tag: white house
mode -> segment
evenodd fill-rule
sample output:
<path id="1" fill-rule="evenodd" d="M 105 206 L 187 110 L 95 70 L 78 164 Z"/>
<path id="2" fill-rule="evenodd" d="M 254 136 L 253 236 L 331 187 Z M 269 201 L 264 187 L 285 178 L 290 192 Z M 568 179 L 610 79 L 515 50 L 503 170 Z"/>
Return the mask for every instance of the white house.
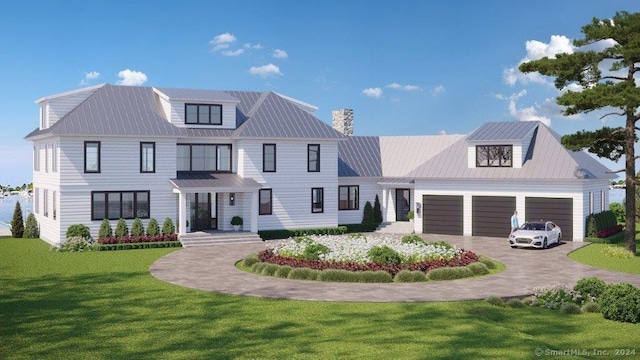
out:
<path id="1" fill-rule="evenodd" d="M 607 190 L 610 177 L 606 168 L 583 152 L 569 152 L 560 145 L 559 136 L 540 122 L 489 122 L 467 136 L 459 135 L 371 137 L 349 136 L 353 130 L 351 112 L 338 112 L 333 125 L 345 135 L 314 117 L 315 107 L 278 93 L 116 86 L 105 84 L 40 98 L 40 126 L 25 137 L 34 143 L 34 211 L 41 228 L 41 238 L 54 245 L 64 240 L 67 227 L 78 222 L 89 226 L 94 237 L 103 218 L 134 220 L 174 218 L 181 236 L 194 231 L 229 230 L 232 216 L 242 216 L 246 231 L 291 228 L 327 227 L 360 222 L 365 202 L 380 196 L 385 222 L 406 222 L 409 210 L 415 210 L 414 231 L 419 232 L 506 237 L 509 218 L 516 208 L 522 220 L 544 218 L 555 220 L 562 227 L 564 240 L 583 240 L 586 215 L 608 208 Z"/>

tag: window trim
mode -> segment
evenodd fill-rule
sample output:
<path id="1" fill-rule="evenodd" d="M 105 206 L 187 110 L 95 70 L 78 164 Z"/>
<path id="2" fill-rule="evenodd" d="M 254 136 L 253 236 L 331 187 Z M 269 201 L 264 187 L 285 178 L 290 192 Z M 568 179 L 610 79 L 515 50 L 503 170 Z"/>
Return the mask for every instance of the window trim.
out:
<path id="1" fill-rule="evenodd" d="M 52 145 L 52 163 L 51 161 L 52 167 L 52 172 L 54 172 L 54 173 L 58 171 L 58 166 L 57 162 L 58 154 L 58 144 L 57 142 Z"/>
<path id="2" fill-rule="evenodd" d="M 40 171 L 40 158 L 39 147 L 38 145 L 34 145 L 33 149 L 34 171 Z"/>
<path id="3" fill-rule="evenodd" d="M 39 188 L 35 187 L 33 188 L 34 206 L 34 213 L 39 214 Z"/>
<path id="4" fill-rule="evenodd" d="M 155 173 L 156 171 L 156 143 L 154 142 L 140 142 L 140 173 Z M 145 145 L 151 145 L 152 153 L 152 170 L 145 170 L 144 164 L 145 162 L 144 153 L 144 149 Z"/>
<path id="5" fill-rule="evenodd" d="M 512 168 L 514 163 L 513 150 L 513 145 L 506 145 L 476 145 L 476 167 L 483 168 L 489 167 L 492 168 L 497 168 L 501 167 L 508 168 Z M 499 161 L 498 165 L 491 165 L 491 159 L 489 155 L 489 148 L 509 148 L 510 158 L 510 165 L 504 165 L 503 162 L 504 160 L 501 158 L 498 159 Z M 479 158 L 480 148 L 487 148 L 487 165 L 480 164 Z"/>
<path id="6" fill-rule="evenodd" d="M 320 187 L 313 187 L 315 188 L 311 188 L 311 213 L 324 213 L 324 188 Z M 318 210 L 313 206 L 318 203 L 314 203 L 314 192 L 319 190 L 320 192 L 320 199 L 319 203 L 320 205 L 320 209 Z"/>
<path id="7" fill-rule="evenodd" d="M 85 141 L 84 144 L 84 173 L 101 173 L 101 142 L 99 141 Z M 88 170 L 87 167 L 87 150 L 89 145 L 97 145 L 97 170 Z"/>
<path id="8" fill-rule="evenodd" d="M 48 200 L 48 189 L 43 189 L 43 214 L 45 217 L 49 217 Z"/>
<path id="9" fill-rule="evenodd" d="M 176 143 L 176 150 L 178 146 L 189 146 L 189 170 L 176 170 L 179 172 L 185 172 L 208 173 L 233 173 L 233 145 L 224 143 L 209 144 L 197 143 Z M 192 147 L 195 146 L 213 146 L 215 155 L 215 166 L 216 170 L 193 170 L 193 154 Z M 218 147 L 229 147 L 229 170 L 219 170 Z"/>
<path id="10" fill-rule="evenodd" d="M 320 144 L 308 144 L 307 155 L 307 171 L 310 172 L 320 172 L 321 170 L 320 162 L 321 156 Z M 313 147 L 317 147 L 317 157 L 316 166 L 315 168 L 311 168 L 311 148 Z"/>
<path id="11" fill-rule="evenodd" d="M 56 220 L 57 218 L 57 202 L 56 197 L 57 199 L 57 192 L 55 191 L 53 191 L 52 202 L 52 206 L 53 220 Z"/>
<path id="12" fill-rule="evenodd" d="M 359 210 L 359 185 L 340 185 L 338 188 L 338 210 Z M 341 207 L 341 203 L 340 192 L 341 188 L 347 188 L 347 207 Z M 350 205 L 351 204 L 353 199 L 351 199 L 351 193 L 350 189 L 352 188 L 356 188 L 355 204 L 355 208 L 351 208 Z"/>
<path id="13" fill-rule="evenodd" d="M 91 191 L 91 221 L 101 221 L 105 218 L 111 220 L 119 220 L 120 218 L 127 219 L 131 220 L 136 218 L 145 219 L 149 219 L 151 211 L 151 203 L 150 190 L 131 190 L 127 191 Z M 125 193 L 133 193 L 133 217 L 123 217 L 122 206 L 122 195 Z M 109 194 L 120 194 L 120 210 L 119 212 L 120 216 L 116 218 L 109 217 Z M 104 194 L 104 212 L 105 216 L 99 219 L 95 217 L 94 194 Z M 138 216 L 138 193 L 146 193 L 147 197 L 148 209 L 146 216 Z"/>
<path id="14" fill-rule="evenodd" d="M 273 213 L 273 192 L 271 188 L 267 188 L 263 189 L 259 189 L 258 200 L 259 215 L 272 215 Z M 269 196 L 269 211 L 267 212 L 262 212 L 260 199 L 261 201 L 262 197 L 262 192 L 267 192 L 268 190 Z"/>
<path id="15" fill-rule="evenodd" d="M 262 171 L 264 172 L 271 173 L 275 173 L 277 170 L 277 147 L 275 143 L 267 143 L 263 144 L 263 167 Z M 269 147 L 273 147 L 273 169 L 271 170 L 267 170 L 266 167 L 266 148 Z"/>
<path id="16" fill-rule="evenodd" d="M 223 106 L 220 104 L 212 104 L 190 103 L 185 103 L 184 112 L 184 123 L 187 125 L 203 125 L 201 126 L 222 125 L 223 123 Z M 196 122 L 187 122 L 187 110 L 188 106 L 196 106 Z M 204 123 L 200 123 L 200 107 L 203 106 L 209 107 L 209 113 L 208 111 L 209 117 L 208 122 Z M 212 122 L 211 109 L 213 107 L 219 108 L 220 117 L 218 122 Z"/>

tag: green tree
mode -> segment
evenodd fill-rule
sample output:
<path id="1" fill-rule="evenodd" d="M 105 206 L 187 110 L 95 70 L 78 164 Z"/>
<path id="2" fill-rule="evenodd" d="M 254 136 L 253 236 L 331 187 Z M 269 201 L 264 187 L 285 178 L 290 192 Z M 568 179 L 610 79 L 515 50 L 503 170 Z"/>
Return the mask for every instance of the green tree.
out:
<path id="1" fill-rule="evenodd" d="M 26 220 L 24 234 L 23 233 L 24 238 L 33 238 L 31 239 L 39 238 L 39 229 L 37 221 L 35 216 L 33 213 L 29 213 Z"/>
<path id="2" fill-rule="evenodd" d="M 159 226 L 157 221 L 155 218 L 151 218 L 148 223 L 146 233 L 147 235 L 152 236 L 158 235 L 160 232 Z"/>
<path id="3" fill-rule="evenodd" d="M 381 222 L 382 224 L 383 218 L 381 208 L 381 206 L 378 195 L 376 193 L 373 209 L 375 221 L 378 226 Z"/>
<path id="4" fill-rule="evenodd" d="M 117 223 L 115 233 L 116 237 L 120 238 L 125 237 L 129 235 L 128 225 L 127 227 L 126 221 L 122 218 L 120 218 Z"/>
<path id="5" fill-rule="evenodd" d="M 376 224 L 376 222 L 372 205 L 369 201 L 367 201 L 364 208 L 363 213 L 363 217 L 362 224 L 365 225 L 372 226 L 370 227 L 375 228 Z"/>
<path id="6" fill-rule="evenodd" d="M 145 234 L 144 227 L 141 220 L 139 218 L 135 218 L 130 231 L 132 237 L 133 236 L 141 236 Z"/>
<path id="7" fill-rule="evenodd" d="M 616 13 L 612 19 L 593 19 L 591 23 L 581 27 L 584 38 L 574 40 L 574 46 L 580 47 L 612 39 L 616 44 L 601 50 L 578 51 L 571 54 L 559 54 L 554 58 L 547 57 L 521 64 L 519 69 L 523 72 L 537 72 L 555 78 L 554 85 L 559 89 L 567 89 L 567 85 L 579 85 L 583 91 L 566 91 L 557 98 L 557 104 L 564 106 L 564 115 L 571 115 L 604 109 L 608 112 L 600 118 L 618 116 L 625 118 L 625 127 L 606 127 L 593 131 L 583 131 L 563 136 L 562 142 L 565 147 L 574 151 L 586 149 L 600 157 L 618 161 L 624 154 L 626 177 L 626 249 L 636 254 L 635 236 L 636 204 L 635 193 L 636 185 L 634 144 L 636 140 L 636 123 L 640 118 L 640 89 L 635 82 L 635 75 L 640 69 L 637 65 L 640 61 L 640 13 L 630 13 L 623 11 Z M 603 73 L 602 66 L 611 66 Z"/>
<path id="8" fill-rule="evenodd" d="M 162 234 L 165 235 L 171 235 L 175 233 L 175 228 L 173 220 L 169 217 L 168 217 L 164 219 L 162 230 Z"/>
<path id="9" fill-rule="evenodd" d="M 102 220 L 99 230 L 99 234 L 98 237 L 99 239 L 113 236 L 113 233 L 110 221 L 106 218 Z"/>
<path id="10" fill-rule="evenodd" d="M 21 208 L 20 202 L 16 202 L 16 203 L 11 224 L 11 229 L 12 237 L 17 238 L 22 238 L 24 234 L 24 229 L 25 231 L 24 225 L 23 214 Z"/>

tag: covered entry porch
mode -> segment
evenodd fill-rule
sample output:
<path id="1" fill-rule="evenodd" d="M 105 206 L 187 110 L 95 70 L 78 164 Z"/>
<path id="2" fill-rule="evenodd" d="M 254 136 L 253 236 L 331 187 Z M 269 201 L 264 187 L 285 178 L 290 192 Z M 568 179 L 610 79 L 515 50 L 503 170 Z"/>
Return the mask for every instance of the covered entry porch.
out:
<path id="1" fill-rule="evenodd" d="M 191 232 L 232 231 L 231 219 L 235 216 L 240 216 L 243 220 L 242 230 L 256 233 L 258 229 L 257 217 L 258 211 L 258 191 L 262 185 L 251 179 L 246 179 L 231 173 L 203 173 L 179 172 L 177 178 L 170 180 L 174 188 L 173 192 L 177 194 L 178 216 L 177 233 L 181 236 Z"/>

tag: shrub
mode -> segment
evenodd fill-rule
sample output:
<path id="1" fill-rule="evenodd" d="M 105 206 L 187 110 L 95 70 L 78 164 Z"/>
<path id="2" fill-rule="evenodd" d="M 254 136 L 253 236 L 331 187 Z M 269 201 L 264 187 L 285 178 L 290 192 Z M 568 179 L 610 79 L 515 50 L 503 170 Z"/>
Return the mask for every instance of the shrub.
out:
<path id="1" fill-rule="evenodd" d="M 274 274 L 275 277 L 282 278 L 287 278 L 289 273 L 293 268 L 289 266 L 280 266 L 276 271 Z"/>
<path id="2" fill-rule="evenodd" d="M 474 275 L 485 275 L 490 273 L 488 267 L 484 264 L 480 262 L 475 262 L 477 263 L 472 263 L 466 266 L 466 267 L 470 269 Z"/>
<path id="3" fill-rule="evenodd" d="M 596 233 L 597 238 L 607 238 L 618 233 L 622 232 L 624 228 L 622 225 L 616 225 L 612 227 L 599 230 Z"/>
<path id="4" fill-rule="evenodd" d="M 359 274 L 357 272 L 353 272 L 345 270 L 334 269 L 322 270 L 318 276 L 318 280 L 329 282 L 358 282 L 359 278 Z"/>
<path id="5" fill-rule="evenodd" d="M 609 204 L 609 209 L 614 215 L 618 223 L 624 223 L 626 219 L 625 218 L 626 210 L 624 205 L 620 203 L 615 202 Z"/>
<path id="6" fill-rule="evenodd" d="M 89 228 L 86 225 L 82 224 L 74 224 L 69 226 L 66 232 L 66 237 L 67 239 L 79 237 L 81 238 L 88 239 L 91 237 Z"/>
<path id="7" fill-rule="evenodd" d="M 454 246 L 444 241 L 435 241 L 437 242 L 433 242 L 427 243 L 430 245 L 439 246 L 444 247 L 448 249 L 452 249 Z"/>
<path id="8" fill-rule="evenodd" d="M 388 283 L 393 281 L 392 276 L 388 272 L 381 270 L 377 271 L 366 271 L 355 273 L 359 276 L 358 282 L 369 283 Z"/>
<path id="9" fill-rule="evenodd" d="M 135 218 L 131 229 L 131 236 L 140 236 L 144 235 L 144 227 L 140 219 L 139 218 Z"/>
<path id="10" fill-rule="evenodd" d="M 248 254 L 242 261 L 242 265 L 246 267 L 251 267 L 251 266 L 259 261 L 257 254 Z"/>
<path id="11" fill-rule="evenodd" d="M 146 231 L 146 235 L 153 236 L 160 234 L 159 224 L 155 218 L 151 218 L 148 223 Z"/>
<path id="12" fill-rule="evenodd" d="M 155 242 L 131 243 L 99 244 L 93 244 L 92 249 L 99 251 L 124 250 L 136 249 L 159 248 L 163 248 L 180 247 L 183 245 L 178 241 L 157 241 Z"/>
<path id="13" fill-rule="evenodd" d="M 104 238 L 111 237 L 113 236 L 112 227 L 111 229 L 110 221 L 106 218 L 102 220 L 99 230 L 98 237 L 100 239 Z"/>
<path id="14" fill-rule="evenodd" d="M 424 240 L 418 235 L 413 234 L 411 235 L 404 235 L 401 240 L 402 243 L 407 244 L 405 243 L 416 244 L 424 244 Z"/>
<path id="15" fill-rule="evenodd" d="M 560 309 L 560 313 L 565 314 L 580 314 L 581 310 L 580 306 L 574 303 L 565 303 L 561 305 Z"/>
<path id="16" fill-rule="evenodd" d="M 581 311 L 585 313 L 595 313 L 600 312 L 600 308 L 597 302 L 593 301 L 588 301 L 581 307 Z"/>
<path id="17" fill-rule="evenodd" d="M 115 236 L 119 238 L 125 237 L 129 235 L 129 231 L 126 222 L 123 218 L 120 218 L 117 223 L 115 232 Z"/>
<path id="18" fill-rule="evenodd" d="M 34 214 L 30 213 L 27 217 L 27 218 L 23 235 L 24 238 L 39 238 L 39 229 L 37 221 Z"/>
<path id="19" fill-rule="evenodd" d="M 170 235 L 175 233 L 175 228 L 173 220 L 169 217 L 168 217 L 164 219 L 162 230 L 162 234 L 165 235 Z"/>
<path id="20" fill-rule="evenodd" d="M 507 306 L 514 308 L 522 308 L 526 306 L 528 306 L 519 299 L 515 298 L 510 298 L 506 303 Z"/>
<path id="21" fill-rule="evenodd" d="M 375 227 L 373 228 L 377 227 L 377 226 L 374 214 L 372 204 L 368 201 L 367 201 L 364 208 L 363 213 L 363 217 L 362 224 L 365 225 L 369 225 Z"/>
<path id="22" fill-rule="evenodd" d="M 548 286 L 538 287 L 534 289 L 533 301 L 533 305 L 555 309 L 560 307 L 565 303 L 570 303 L 568 302 L 579 304 L 584 300 L 581 294 L 573 289 L 565 285 L 554 285 L 552 286 Z"/>
<path id="23" fill-rule="evenodd" d="M 366 236 L 364 234 L 360 233 L 351 233 L 353 234 L 349 234 L 348 237 L 350 239 L 361 239 L 365 240 L 366 238 Z"/>
<path id="24" fill-rule="evenodd" d="M 278 269 L 279 268 L 277 265 L 273 264 L 265 264 L 265 266 L 263 267 L 261 272 L 260 272 L 262 275 L 273 276 Z"/>
<path id="25" fill-rule="evenodd" d="M 623 247 L 615 246 L 608 246 L 602 250 L 602 252 L 605 256 L 615 258 L 621 258 L 619 259 L 628 258 L 632 258 L 635 256 L 631 252 L 627 250 Z"/>
<path id="26" fill-rule="evenodd" d="M 78 236 L 72 237 L 67 237 L 66 241 L 58 245 L 56 250 L 62 252 L 81 252 L 87 250 L 87 251 L 92 250 L 92 245 L 86 238 Z"/>
<path id="27" fill-rule="evenodd" d="M 345 232 L 348 233 L 357 233 L 368 232 L 372 232 L 376 230 L 377 225 L 373 224 L 364 224 L 361 223 L 357 224 L 348 224 L 340 225 L 346 229 Z"/>
<path id="28" fill-rule="evenodd" d="M 602 230 L 613 228 L 617 226 L 617 221 L 616 216 L 613 211 L 608 210 L 598 213 L 589 215 L 586 220 L 587 224 L 587 228 L 586 233 L 587 237 L 598 237 L 598 232 Z"/>
<path id="29" fill-rule="evenodd" d="M 495 296 L 490 296 L 485 299 L 485 301 L 488 303 L 495 306 L 505 306 L 505 303 L 502 298 Z"/>
<path id="30" fill-rule="evenodd" d="M 574 290 L 580 293 L 583 299 L 595 299 L 599 297 L 606 288 L 607 284 L 603 281 L 595 277 L 587 277 L 579 280 L 574 287 Z"/>
<path id="31" fill-rule="evenodd" d="M 16 202 L 11 223 L 11 231 L 12 237 L 17 238 L 22 238 L 25 230 L 23 216 L 21 208 L 20 202 Z"/>
<path id="32" fill-rule="evenodd" d="M 376 225 L 378 225 L 383 222 L 383 217 L 381 209 L 381 206 L 378 195 L 376 194 L 374 203 L 373 208 L 373 214 Z"/>
<path id="33" fill-rule="evenodd" d="M 293 268 L 289 273 L 287 277 L 288 279 L 307 280 L 316 280 L 318 277 L 320 272 L 319 271 L 308 268 Z"/>
<path id="34" fill-rule="evenodd" d="M 640 289 L 628 283 L 622 283 L 618 284 L 609 284 L 597 301 L 603 315 L 607 319 L 623 322 L 635 323 L 640 322 Z"/>
<path id="35" fill-rule="evenodd" d="M 394 282 L 421 282 L 426 281 L 426 277 L 424 272 L 418 271 L 403 270 L 399 272 L 398 272 L 394 278 L 393 279 Z"/>
<path id="36" fill-rule="evenodd" d="M 347 230 L 347 226 L 337 226 L 339 227 L 315 228 L 293 229 L 268 230 L 264 230 L 258 231 L 258 235 L 264 240 L 279 239 L 285 239 L 291 237 L 303 236 L 308 235 L 339 235 L 344 234 Z"/>
<path id="37" fill-rule="evenodd" d="M 367 256 L 372 262 L 386 264 L 400 264 L 402 260 L 401 256 L 398 252 L 387 246 L 375 246 L 368 251 Z"/>
<path id="38" fill-rule="evenodd" d="M 256 262 L 258 263 L 254 263 L 251 267 L 251 272 L 258 274 L 260 274 L 264 268 L 267 264 L 268 263 L 260 262 Z"/>
<path id="39" fill-rule="evenodd" d="M 320 255 L 329 253 L 330 249 L 326 246 L 322 244 L 314 242 L 308 243 L 304 250 L 303 255 L 305 259 L 314 260 L 320 260 Z"/>
<path id="40" fill-rule="evenodd" d="M 587 225 L 586 236 L 589 237 L 597 237 L 597 232 L 598 230 L 596 222 L 595 216 L 591 215 L 589 215 L 587 219 Z"/>
<path id="41" fill-rule="evenodd" d="M 526 306 L 532 306 L 534 301 L 533 297 L 529 296 L 522 299 L 521 302 Z"/>
<path id="42" fill-rule="evenodd" d="M 443 268 L 438 268 L 428 271 L 426 276 L 428 280 L 433 280 L 437 281 L 444 280 L 450 280 L 464 278 L 473 276 L 473 272 L 466 267 L 441 267 Z"/>
<path id="43" fill-rule="evenodd" d="M 478 256 L 478 260 L 481 264 L 482 263 L 489 269 L 496 269 L 497 267 L 497 263 L 492 259 L 487 256 L 483 255 L 480 255 Z"/>
<path id="44" fill-rule="evenodd" d="M 239 216 L 233 216 L 231 220 L 231 225 L 239 226 L 243 225 L 243 219 Z"/>

